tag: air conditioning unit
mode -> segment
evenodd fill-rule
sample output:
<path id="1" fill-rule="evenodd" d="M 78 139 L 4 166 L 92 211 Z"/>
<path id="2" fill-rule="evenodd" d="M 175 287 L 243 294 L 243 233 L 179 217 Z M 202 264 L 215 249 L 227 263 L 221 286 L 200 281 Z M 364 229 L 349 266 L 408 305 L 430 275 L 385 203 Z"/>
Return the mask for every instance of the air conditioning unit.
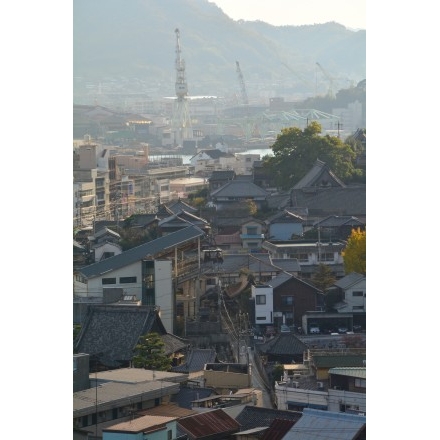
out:
<path id="1" fill-rule="evenodd" d="M 298 379 L 302 376 L 301 375 L 300 373 L 297 373 L 293 374 L 293 376 L 294 379 Z"/>
<path id="2" fill-rule="evenodd" d="M 293 388 L 299 388 L 299 382 L 297 381 L 292 381 L 291 383 Z"/>

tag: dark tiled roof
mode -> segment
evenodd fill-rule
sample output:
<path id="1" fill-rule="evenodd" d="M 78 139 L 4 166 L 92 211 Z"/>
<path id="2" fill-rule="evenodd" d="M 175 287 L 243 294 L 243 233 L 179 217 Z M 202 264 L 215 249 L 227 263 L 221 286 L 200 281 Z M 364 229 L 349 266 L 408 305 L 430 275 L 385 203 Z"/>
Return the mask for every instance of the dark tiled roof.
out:
<path id="1" fill-rule="evenodd" d="M 186 362 L 179 366 L 172 368 L 172 371 L 178 372 L 191 373 L 189 372 L 203 371 L 205 364 L 209 363 L 213 363 L 217 361 L 217 355 L 214 349 L 193 349 L 189 354 Z"/>
<path id="2" fill-rule="evenodd" d="M 218 170 L 212 172 L 210 178 L 209 176 L 209 181 L 224 180 L 231 180 L 235 178 L 236 176 L 235 171 L 231 170 Z"/>
<path id="3" fill-rule="evenodd" d="M 224 152 L 218 149 L 206 149 L 200 151 L 195 155 L 191 158 L 191 159 L 202 153 L 204 153 L 213 159 L 217 159 L 221 157 L 234 157 L 234 154 Z"/>
<path id="4" fill-rule="evenodd" d="M 99 361 L 103 364 L 109 367 L 117 367 L 126 362 L 131 360 L 133 356 L 133 350 L 140 336 L 153 331 L 162 335 L 166 335 L 166 330 L 163 325 L 157 312 L 153 308 L 146 306 L 136 306 L 96 305 L 90 307 L 77 342 L 74 347 L 76 352 L 85 353 L 92 355 L 99 353 Z"/>
<path id="5" fill-rule="evenodd" d="M 237 422 L 241 425 L 240 431 L 243 431 L 259 427 L 269 427 L 274 420 L 277 419 L 291 420 L 295 422 L 299 420 L 302 414 L 300 412 L 265 408 L 253 406 L 245 406 L 238 416 L 236 418 Z"/>
<path id="6" fill-rule="evenodd" d="M 273 216 L 268 218 L 266 221 L 267 224 L 284 223 L 303 223 L 304 219 L 301 217 L 285 209 L 284 211 L 278 213 Z"/>
<path id="7" fill-rule="evenodd" d="M 279 267 L 285 271 L 290 273 L 295 272 L 299 272 L 301 271 L 301 267 L 298 261 L 298 259 L 294 258 L 285 259 L 275 258 L 271 258 L 271 260 L 272 264 L 278 267 Z"/>
<path id="8" fill-rule="evenodd" d="M 313 187 L 320 184 L 320 179 L 323 177 L 330 180 L 329 184 L 333 186 L 345 187 L 345 184 L 329 169 L 328 165 L 318 159 L 313 166 L 309 171 L 293 188 L 296 189 L 304 188 Z"/>
<path id="9" fill-rule="evenodd" d="M 324 227 L 331 227 L 352 226 L 365 226 L 365 224 L 355 217 L 351 216 L 337 216 L 333 215 L 315 223 L 314 226 L 317 227 L 319 226 Z"/>
<path id="10" fill-rule="evenodd" d="M 176 214 L 182 211 L 184 211 L 192 213 L 197 213 L 198 211 L 197 209 L 180 200 L 168 204 L 167 207 Z"/>
<path id="11" fill-rule="evenodd" d="M 221 187 L 211 193 L 211 197 L 215 198 L 220 197 L 260 197 L 262 196 L 267 197 L 269 193 L 252 182 L 248 181 L 232 180 L 227 183 Z"/>
<path id="12" fill-rule="evenodd" d="M 347 354 L 345 355 L 329 355 L 313 356 L 313 363 L 316 368 L 323 368 L 346 367 L 363 367 L 366 359 L 366 355 L 353 355 Z"/>
<path id="13" fill-rule="evenodd" d="M 80 272 L 87 278 L 91 278 L 99 276 L 104 273 L 110 271 L 130 265 L 141 260 L 149 255 L 154 257 L 158 253 L 171 248 L 185 242 L 193 240 L 198 237 L 205 235 L 202 230 L 195 226 L 190 226 L 180 230 L 169 234 L 138 246 L 94 264 L 81 268 Z"/>
<path id="14" fill-rule="evenodd" d="M 308 209 L 309 216 L 318 215 L 352 215 L 357 217 L 366 215 L 366 185 L 363 185 L 340 188 L 326 188 L 300 189 L 292 189 L 291 196 L 292 205 Z"/>
<path id="15" fill-rule="evenodd" d="M 259 352 L 267 354 L 278 355 L 302 355 L 307 350 L 308 346 L 294 335 L 293 333 L 280 333 L 272 339 L 267 342 L 256 347 Z"/>
<path id="16" fill-rule="evenodd" d="M 175 335 L 168 333 L 163 335 L 162 334 L 161 338 L 165 345 L 164 346 L 164 353 L 168 355 L 170 355 L 184 349 L 188 347 L 189 343 L 189 341 L 183 339 Z"/>
<path id="17" fill-rule="evenodd" d="M 364 279 L 365 279 L 365 276 L 361 274 L 354 272 L 353 272 L 338 280 L 334 283 L 334 285 L 344 290 Z"/>
<path id="18" fill-rule="evenodd" d="M 217 436 L 214 438 L 225 438 L 231 434 L 239 431 L 240 427 L 239 423 L 222 410 L 220 409 L 205 412 L 192 416 L 179 419 L 177 422 L 180 428 L 189 435 L 191 439 L 199 439 L 206 438 L 209 436 Z M 217 437 L 222 434 L 225 437 Z"/>
<path id="19" fill-rule="evenodd" d="M 211 396 L 215 394 L 213 390 L 209 388 L 194 387 L 194 388 L 187 387 L 181 386 L 179 392 L 176 394 L 171 396 L 171 401 L 176 404 L 180 407 L 188 409 L 192 409 L 192 402 L 196 400 L 203 399 Z"/>

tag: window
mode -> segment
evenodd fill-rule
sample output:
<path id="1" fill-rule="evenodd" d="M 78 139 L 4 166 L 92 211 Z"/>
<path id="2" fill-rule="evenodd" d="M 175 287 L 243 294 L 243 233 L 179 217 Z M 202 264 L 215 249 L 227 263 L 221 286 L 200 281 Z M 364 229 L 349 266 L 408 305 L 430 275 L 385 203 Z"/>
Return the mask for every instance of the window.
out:
<path id="1" fill-rule="evenodd" d="M 257 233 L 257 227 L 255 226 L 248 226 L 247 229 L 247 234 L 250 235 L 256 235 Z"/>
<path id="2" fill-rule="evenodd" d="M 116 284 L 116 278 L 102 278 L 102 283 L 103 285 L 112 284 Z"/>
<path id="3" fill-rule="evenodd" d="M 109 258 L 115 255 L 115 253 L 113 252 L 104 252 L 102 258 L 105 259 Z"/>
<path id="4" fill-rule="evenodd" d="M 289 306 L 293 305 L 293 296 L 282 296 L 281 299 L 281 304 L 284 306 Z"/>
<path id="5" fill-rule="evenodd" d="M 136 283 L 137 281 L 137 277 L 133 276 L 131 277 L 120 277 L 120 281 L 119 279 L 120 284 L 132 283 Z"/>
<path id="6" fill-rule="evenodd" d="M 320 257 L 320 261 L 334 261 L 334 254 L 332 253 L 322 253 Z"/>
<path id="7" fill-rule="evenodd" d="M 355 297 L 362 297 L 363 295 L 363 291 L 353 291 L 352 296 Z"/>
<path id="8" fill-rule="evenodd" d="M 248 248 L 256 248 L 258 247 L 258 243 L 254 242 L 248 242 L 247 244 Z"/>
<path id="9" fill-rule="evenodd" d="M 256 317 L 256 320 L 266 320 L 266 317 L 264 316 L 262 317 Z"/>
<path id="10" fill-rule="evenodd" d="M 366 388 L 366 379 L 355 378 L 355 387 L 360 388 Z"/>
<path id="11" fill-rule="evenodd" d="M 355 310 L 363 310 L 364 308 L 364 306 L 362 305 L 360 306 L 353 306 L 352 309 Z"/>
<path id="12" fill-rule="evenodd" d="M 168 430 L 167 433 L 167 440 L 172 440 L 172 430 Z"/>
<path id="13" fill-rule="evenodd" d="M 266 304 L 266 295 L 256 295 L 256 304 L 257 304 L 261 305 Z"/>
<path id="14" fill-rule="evenodd" d="M 296 259 L 301 262 L 308 262 L 308 254 L 306 253 L 299 253 L 297 254 L 288 254 L 289 256 L 289 258 Z"/>

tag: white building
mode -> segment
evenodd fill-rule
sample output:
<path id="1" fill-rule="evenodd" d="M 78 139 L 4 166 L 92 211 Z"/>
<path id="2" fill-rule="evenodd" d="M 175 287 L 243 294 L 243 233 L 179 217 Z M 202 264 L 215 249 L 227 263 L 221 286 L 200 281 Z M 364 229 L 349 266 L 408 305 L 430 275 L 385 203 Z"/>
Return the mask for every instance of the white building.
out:
<path id="1" fill-rule="evenodd" d="M 252 297 L 255 301 L 255 324 L 273 324 L 273 287 L 266 285 L 260 285 L 258 286 L 252 286 L 251 291 Z"/>

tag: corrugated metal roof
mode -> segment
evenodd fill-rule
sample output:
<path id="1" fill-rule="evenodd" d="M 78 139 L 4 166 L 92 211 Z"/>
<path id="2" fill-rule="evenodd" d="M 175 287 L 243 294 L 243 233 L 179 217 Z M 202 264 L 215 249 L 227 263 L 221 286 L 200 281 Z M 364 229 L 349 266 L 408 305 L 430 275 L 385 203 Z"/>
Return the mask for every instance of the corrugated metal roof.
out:
<path id="1" fill-rule="evenodd" d="M 240 424 L 221 409 L 205 412 L 193 416 L 189 416 L 178 420 L 179 427 L 194 439 L 203 438 L 210 435 L 221 434 L 225 435 L 234 433 L 239 431 L 240 427 Z"/>
<path id="2" fill-rule="evenodd" d="M 169 234 L 146 243 L 94 264 L 81 268 L 80 271 L 87 279 L 97 277 L 107 272 L 115 270 L 129 265 L 141 260 L 149 255 L 154 256 L 160 252 L 172 248 L 181 244 L 193 240 L 206 234 L 201 229 L 195 226 L 190 226 L 181 230 Z"/>
<path id="3" fill-rule="evenodd" d="M 366 418 L 362 416 L 344 413 L 340 413 L 304 408 L 302 416 L 286 434 L 282 440 L 316 440 L 317 438 L 331 440 L 353 440 L 359 432 L 366 424 Z"/>

